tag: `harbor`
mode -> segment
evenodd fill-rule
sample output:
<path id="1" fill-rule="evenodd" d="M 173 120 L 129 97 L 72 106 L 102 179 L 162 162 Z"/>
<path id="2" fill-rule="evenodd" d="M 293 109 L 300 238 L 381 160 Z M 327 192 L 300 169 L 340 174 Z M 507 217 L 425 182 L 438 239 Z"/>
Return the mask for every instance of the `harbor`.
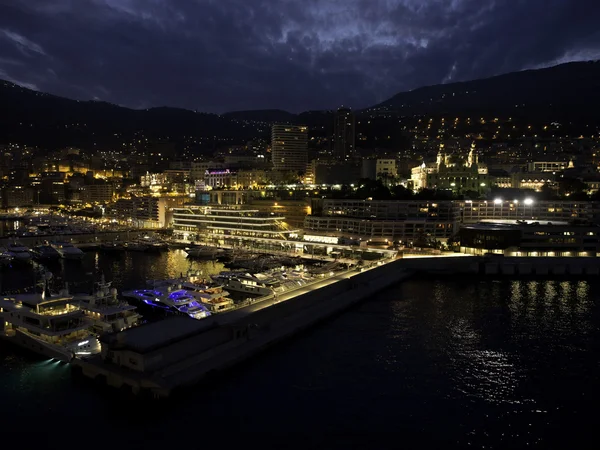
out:
<path id="1" fill-rule="evenodd" d="M 174 322 L 177 330 L 218 328 L 235 339 L 220 343 L 237 351 L 219 364 L 214 359 L 210 369 L 188 369 L 182 383 L 172 381 L 151 391 L 152 396 L 165 397 L 181 384 L 196 382 L 209 370 L 223 369 L 355 303 L 367 294 L 356 290 L 350 295 L 339 296 L 356 285 L 346 283 L 355 276 L 372 270 L 384 262 L 349 260 L 338 255 L 269 250 L 262 248 L 234 248 L 230 245 L 216 246 L 209 243 L 182 243 L 156 234 L 127 232 L 127 241 L 113 240 L 114 236 L 90 242 L 90 235 L 81 240 L 75 233 L 59 242 L 46 235 L 26 236 L 6 240 L 2 253 L 4 260 L 0 290 L 3 296 L 0 312 L 3 317 L 2 337 L 41 356 L 69 363 L 88 375 L 98 367 L 110 339 L 128 332 L 145 333 L 154 327 L 169 330 Z M 141 259 L 167 262 L 168 272 L 125 285 L 118 276 L 128 274 L 115 268 L 124 262 L 126 267 Z M 245 331 L 231 334 L 231 330 L 249 330 L 257 319 L 266 330 L 283 323 L 298 323 L 284 333 L 264 334 L 249 347 L 242 345 L 251 336 Z M 312 299 L 316 292 L 330 296 L 335 293 L 339 295 L 322 307 L 315 308 Z M 134 393 L 147 393 L 140 383 L 126 383 Z M 395 252 L 378 252 L 379 256 L 394 256 Z M 268 318 L 277 310 L 284 316 Z M 305 316 L 305 307 L 312 311 L 310 316 Z M 179 359 L 178 364 L 191 364 Z M 26 242 L 35 242 L 31 248 Z"/>
<path id="2" fill-rule="evenodd" d="M 176 224 L 172 233 L 159 233 L 146 230 L 90 230 L 82 235 L 80 227 L 64 228 L 58 236 L 55 229 L 26 227 L 30 236 L 21 227 L 2 244 L 2 265 L 1 336 L 10 342 L 46 358 L 70 364 L 75 375 L 112 388 L 155 399 L 169 398 L 254 356 L 324 320 L 334 316 L 416 274 L 442 275 L 594 277 L 599 273 L 595 257 L 513 257 L 495 253 L 476 255 L 467 253 L 398 249 L 385 243 L 377 247 L 304 234 L 288 228 L 282 218 L 237 208 L 189 208 L 175 211 Z M 128 276 L 141 261 L 153 271 L 134 281 Z M 30 284 L 10 290 L 11 275 L 28 275 Z"/>

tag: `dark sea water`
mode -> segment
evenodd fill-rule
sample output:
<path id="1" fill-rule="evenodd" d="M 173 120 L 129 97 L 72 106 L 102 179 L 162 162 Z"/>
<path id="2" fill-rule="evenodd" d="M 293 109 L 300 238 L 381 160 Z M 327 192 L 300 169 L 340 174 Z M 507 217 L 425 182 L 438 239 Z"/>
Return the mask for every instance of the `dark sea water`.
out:
<path id="1" fill-rule="evenodd" d="M 141 445 L 155 444 L 152 431 L 169 429 L 171 443 L 184 441 L 189 432 L 223 435 L 241 431 L 309 434 L 314 439 L 311 448 L 379 448 L 384 446 L 402 448 L 591 448 L 598 428 L 600 316 L 600 283 L 580 281 L 502 281 L 467 279 L 413 279 L 379 294 L 371 300 L 276 347 L 244 365 L 188 391 L 181 397 L 161 403 L 143 403 L 83 380 L 73 380 L 68 366 L 39 360 L 0 343 L 0 368 L 1 410 L 20 411 L 29 418 L 24 421 L 14 414 L 3 419 L 3 427 L 14 430 L 26 429 L 35 421 L 37 430 L 55 430 L 65 423 L 92 423 L 101 430 L 119 430 Z M 179 253 L 153 257 L 139 253 L 118 257 L 89 254 L 83 270 L 109 268 L 118 286 L 133 287 L 146 278 L 185 271 L 188 264 Z M 340 438 L 325 445 L 321 434 L 336 433 Z M 65 278 L 80 276 L 81 270 L 66 268 Z M 351 436 L 373 435 L 369 445 Z M 205 262 L 203 270 L 221 270 Z M 8 283 L 8 271 L 3 271 L 3 283 Z"/>

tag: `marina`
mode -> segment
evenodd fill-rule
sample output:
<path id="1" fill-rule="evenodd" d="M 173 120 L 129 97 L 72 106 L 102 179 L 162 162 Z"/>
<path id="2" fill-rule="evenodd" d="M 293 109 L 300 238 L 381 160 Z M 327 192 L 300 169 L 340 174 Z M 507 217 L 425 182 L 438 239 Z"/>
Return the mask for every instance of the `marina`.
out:
<path id="1" fill-rule="evenodd" d="M 43 242 L 31 247 L 20 241 L 12 240 L 7 246 L 5 254 L 10 263 L 5 265 L 2 288 L 6 312 L 13 297 L 18 298 L 22 291 L 6 289 L 7 275 L 24 262 L 32 268 L 33 278 L 41 266 L 56 272 L 53 283 L 61 288 L 64 301 L 80 318 L 80 331 L 88 333 L 87 342 L 101 342 L 100 348 L 108 348 L 113 339 L 108 336 L 131 332 L 138 336 L 138 329 L 165 329 L 166 336 L 172 334 L 168 329 L 171 323 L 196 323 L 202 330 L 218 326 L 229 330 L 247 327 L 240 322 L 294 299 L 300 298 L 301 309 L 311 303 L 303 298 L 328 286 L 349 287 L 340 282 L 361 273 L 366 269 L 349 269 L 348 263 L 343 263 L 325 255 L 298 253 L 291 247 L 284 251 L 255 248 L 234 248 L 229 244 L 188 242 L 182 249 L 177 239 L 167 239 L 145 232 L 132 236 L 128 233 L 124 236 L 105 236 L 102 241 L 83 242 L 74 235 L 67 240 L 48 236 Z M 178 271 L 125 284 L 121 283 L 118 277 L 121 273 L 113 264 L 130 263 L 139 258 L 165 260 L 176 258 Z M 85 354 L 75 354 L 69 349 L 63 352 L 60 360 L 69 361 L 89 374 L 92 366 L 97 368 L 99 347 L 95 346 L 93 350 L 84 347 Z M 323 309 L 322 315 L 316 314 L 310 321 L 315 321 L 359 299 L 356 289 L 353 296 L 344 295 L 342 301 Z M 240 337 L 249 335 L 244 332 L 224 332 L 233 339 L 227 346 L 237 346 Z M 176 384 L 153 390 L 153 395 L 161 397 L 169 394 Z M 12 334 L 18 324 L 11 324 L 4 330 L 7 336 Z M 223 217 L 228 227 L 235 227 L 229 222 L 237 213 Z M 89 292 L 83 293 L 78 286 L 87 282 Z M 191 324 L 174 326 L 183 330 L 197 326 Z M 31 258 L 20 257 L 20 263 L 16 261 L 20 253 L 27 253 Z M 243 220 L 252 220 L 252 213 L 246 212 Z M 74 282 L 70 280 L 77 272 L 82 273 Z M 108 283 L 105 279 L 104 272 L 113 278 Z M 270 340 L 266 334 L 263 338 L 266 346 Z M 251 355 L 258 349 L 247 351 L 237 349 Z M 99 273 L 103 274 L 100 281 L 94 281 Z M 193 375 L 187 382 L 199 378 Z M 24 235 L 23 240 L 32 238 Z"/>

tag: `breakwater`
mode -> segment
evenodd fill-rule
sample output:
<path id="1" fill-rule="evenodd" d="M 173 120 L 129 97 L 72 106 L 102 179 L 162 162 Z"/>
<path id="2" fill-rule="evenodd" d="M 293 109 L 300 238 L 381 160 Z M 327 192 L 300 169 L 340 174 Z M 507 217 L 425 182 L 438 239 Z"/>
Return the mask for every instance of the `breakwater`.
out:
<path id="1" fill-rule="evenodd" d="M 88 359 L 74 361 L 74 369 L 86 376 L 117 388 L 126 389 L 138 394 L 148 394 L 154 397 L 166 397 L 181 388 L 196 383 L 206 376 L 225 369 L 245 360 L 277 343 L 334 315 L 409 277 L 412 272 L 401 268 L 401 259 L 367 269 L 356 269 L 335 282 L 296 296 L 243 316 L 237 311 L 233 313 L 238 315 L 235 320 L 231 320 L 226 313 L 216 318 L 200 321 L 188 331 L 182 329 L 187 324 L 166 321 L 147 325 L 116 334 L 104 342 L 102 354 Z M 161 334 L 169 337 L 160 342 L 149 337 Z"/>

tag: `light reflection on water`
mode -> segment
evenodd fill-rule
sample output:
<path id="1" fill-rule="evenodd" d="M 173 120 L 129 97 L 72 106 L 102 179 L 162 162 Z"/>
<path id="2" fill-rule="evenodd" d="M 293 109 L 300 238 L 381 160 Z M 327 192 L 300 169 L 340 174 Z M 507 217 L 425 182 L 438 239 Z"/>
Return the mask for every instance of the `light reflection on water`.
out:
<path id="1" fill-rule="evenodd" d="M 383 292 L 361 305 L 263 355 L 203 388 L 190 388 L 184 397 L 168 407 L 146 409 L 123 401 L 114 409 L 115 399 L 106 400 L 106 391 L 68 384 L 61 374 L 43 373 L 44 366 L 34 366 L 21 356 L 5 358 L 0 373 L 1 386 L 12 386 L 7 404 L 29 405 L 23 397 L 35 395 L 39 410 L 28 411 L 30 419 L 46 413 L 45 404 L 66 404 L 57 416 L 63 418 L 75 415 L 96 420 L 99 427 L 126 422 L 131 433 L 141 440 L 156 421 L 167 427 L 179 426 L 181 417 L 191 417 L 199 411 L 212 412 L 202 418 L 205 428 L 218 431 L 306 432 L 307 422 L 311 433 L 331 431 L 349 433 L 400 432 L 404 442 L 418 442 L 425 448 L 521 448 L 540 444 L 545 448 L 575 448 L 572 441 L 595 435 L 596 421 L 595 411 L 600 393 L 600 371 L 596 352 L 600 347 L 600 283 L 583 281 L 498 281 L 463 279 L 444 280 L 414 279 Z M 120 259 L 98 257 L 98 268 L 113 267 L 112 276 L 124 286 L 164 274 L 174 275 L 189 265 L 175 254 L 148 256 L 145 263 L 134 254 Z M 55 390 L 35 387 L 34 378 L 43 376 L 55 382 Z M 206 271 L 220 269 L 210 263 L 197 263 Z M 23 395 L 18 387 L 25 382 L 29 389 Z M 21 371 L 28 373 L 21 380 L 16 374 Z M 154 423 L 145 420 L 150 413 Z"/>
<path id="2" fill-rule="evenodd" d="M 77 292 L 81 289 L 90 290 L 103 272 L 107 281 L 112 281 L 114 287 L 120 291 L 126 289 L 139 288 L 145 286 L 148 280 L 160 279 L 185 275 L 190 271 L 196 272 L 207 277 L 225 270 L 223 264 L 214 261 L 194 260 L 188 259 L 186 253 L 182 250 L 170 250 L 166 252 L 155 253 L 135 252 L 108 253 L 96 252 L 87 252 L 82 262 L 61 260 L 47 265 L 47 270 L 52 272 L 58 285 L 68 283 L 71 292 Z M 33 266 L 16 266 L 12 268 L 5 268 L 0 273 L 0 291 L 6 291 L 25 288 L 33 285 L 36 278 Z"/>

